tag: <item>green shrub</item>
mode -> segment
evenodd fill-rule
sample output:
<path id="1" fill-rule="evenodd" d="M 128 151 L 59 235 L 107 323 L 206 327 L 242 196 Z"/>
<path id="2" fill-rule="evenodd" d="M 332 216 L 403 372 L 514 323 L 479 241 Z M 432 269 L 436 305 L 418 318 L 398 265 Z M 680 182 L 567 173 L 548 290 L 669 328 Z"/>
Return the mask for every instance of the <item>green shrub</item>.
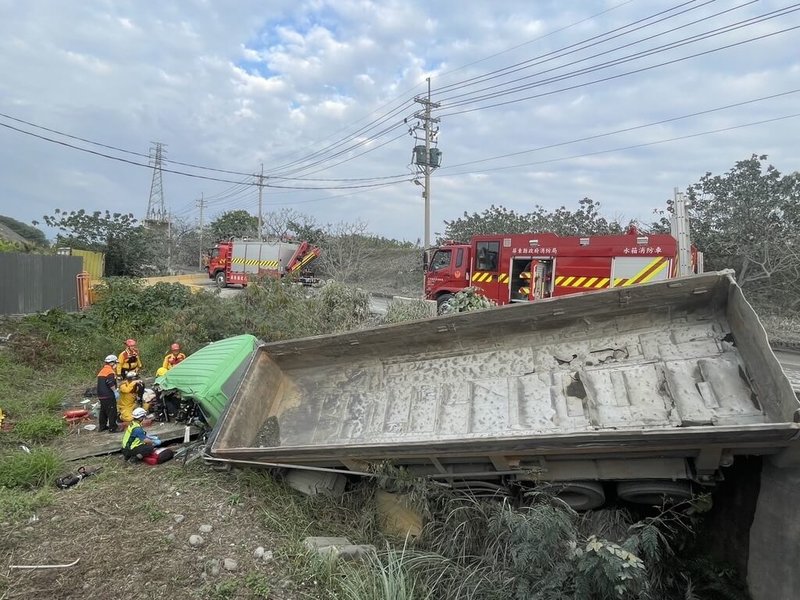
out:
<path id="1" fill-rule="evenodd" d="M 394 300 L 389 304 L 387 313 L 383 319 L 384 323 L 390 324 L 413 320 L 419 320 L 428 318 L 436 315 L 436 310 L 432 312 L 428 302 L 421 300 Z"/>
<path id="2" fill-rule="evenodd" d="M 352 330 L 362 326 L 369 318 L 369 294 L 364 290 L 337 282 L 331 281 L 321 288 L 313 303 L 312 309 L 316 315 L 321 332 L 328 333 L 340 332 Z"/>
<path id="3" fill-rule="evenodd" d="M 13 431 L 15 437 L 20 440 L 29 443 L 45 443 L 59 436 L 64 432 L 65 426 L 65 421 L 61 418 L 45 414 L 36 414 L 22 419 L 17 422 Z"/>
<path id="4" fill-rule="evenodd" d="M 51 448 L 33 448 L 30 453 L 17 450 L 0 455 L 0 487 L 17 488 L 35 488 L 47 486 L 53 482 L 62 466 L 62 461 Z"/>
<path id="5" fill-rule="evenodd" d="M 441 306 L 441 313 L 445 314 L 466 312 L 494 307 L 496 303 L 488 298 L 481 294 L 477 287 L 469 287 L 461 290 Z"/>

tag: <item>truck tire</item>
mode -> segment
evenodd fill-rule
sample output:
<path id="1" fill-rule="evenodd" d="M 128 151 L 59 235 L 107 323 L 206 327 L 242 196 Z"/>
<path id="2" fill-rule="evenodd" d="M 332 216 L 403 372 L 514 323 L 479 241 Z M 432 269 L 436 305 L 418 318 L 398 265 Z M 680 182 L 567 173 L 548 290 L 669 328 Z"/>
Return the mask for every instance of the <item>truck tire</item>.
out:
<path id="1" fill-rule="evenodd" d="M 617 494 L 620 499 L 633 503 L 652 505 L 660 505 L 665 502 L 671 504 L 687 500 L 693 497 L 691 485 L 689 481 L 652 480 L 650 481 L 633 481 L 621 482 L 617 484 Z"/>
<path id="2" fill-rule="evenodd" d="M 454 297 L 453 294 L 446 293 L 441 295 L 437 299 L 437 314 L 439 315 L 443 314 L 442 309 L 443 305 Z"/>
<path id="3" fill-rule="evenodd" d="M 571 508 L 576 511 L 583 511 L 595 509 L 603 505 L 606 499 L 602 485 L 598 482 L 588 481 L 573 481 L 569 482 L 560 482 L 547 484 L 538 488 L 538 489 L 554 496 L 566 503 Z"/>
<path id="4" fill-rule="evenodd" d="M 224 271 L 218 271 L 215 276 L 215 280 L 217 287 L 221 288 L 225 288 L 227 283 L 226 276 Z"/>

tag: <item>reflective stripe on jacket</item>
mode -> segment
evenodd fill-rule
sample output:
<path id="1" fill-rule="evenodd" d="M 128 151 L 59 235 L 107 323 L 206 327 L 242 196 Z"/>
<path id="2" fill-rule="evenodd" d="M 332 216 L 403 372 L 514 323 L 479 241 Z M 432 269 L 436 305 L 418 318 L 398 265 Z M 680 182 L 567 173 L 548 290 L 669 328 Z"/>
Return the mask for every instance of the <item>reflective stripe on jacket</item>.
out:
<path id="1" fill-rule="evenodd" d="M 143 440 L 133 435 L 134 431 L 141 428 L 143 436 L 145 433 L 139 421 L 132 421 L 127 427 L 122 438 L 122 449 L 133 449 L 145 443 Z"/>

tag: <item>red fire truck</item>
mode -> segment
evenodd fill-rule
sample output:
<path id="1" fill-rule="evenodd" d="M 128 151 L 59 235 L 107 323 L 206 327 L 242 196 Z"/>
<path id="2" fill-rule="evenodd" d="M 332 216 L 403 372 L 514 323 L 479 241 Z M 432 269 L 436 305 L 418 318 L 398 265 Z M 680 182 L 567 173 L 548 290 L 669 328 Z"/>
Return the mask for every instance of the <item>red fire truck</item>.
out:
<path id="1" fill-rule="evenodd" d="M 448 242 L 426 253 L 425 281 L 425 296 L 441 305 L 463 288 L 474 286 L 484 295 L 499 304 L 533 301 L 544 298 L 663 280 L 676 276 L 678 272 L 678 244 L 673 236 L 668 234 L 642 234 L 633 226 L 625 234 L 578 237 L 562 237 L 552 233 L 529 234 L 500 234 L 475 236 L 469 243 Z M 698 254 L 693 247 L 691 253 L 692 269 L 696 270 Z"/>
<path id="2" fill-rule="evenodd" d="M 310 281 L 314 276 L 308 269 L 310 263 L 320 255 L 320 249 L 306 242 L 233 240 L 219 243 L 209 251 L 207 258 L 207 269 L 209 278 L 214 279 L 220 288 L 232 284 L 247 285 L 250 276 L 266 275 L 279 277 L 289 274 L 297 274 L 302 282 Z"/>

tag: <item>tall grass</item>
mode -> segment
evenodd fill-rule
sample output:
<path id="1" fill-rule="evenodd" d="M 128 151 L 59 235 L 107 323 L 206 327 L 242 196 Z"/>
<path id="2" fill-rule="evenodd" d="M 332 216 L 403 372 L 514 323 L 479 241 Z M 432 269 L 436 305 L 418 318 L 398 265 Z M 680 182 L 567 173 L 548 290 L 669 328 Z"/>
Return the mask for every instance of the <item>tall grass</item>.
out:
<path id="1" fill-rule="evenodd" d="M 43 487 L 52 484 L 63 464 L 59 456 L 50 448 L 39 447 L 32 449 L 29 453 L 19 450 L 6 452 L 0 456 L 0 487 L 27 489 Z"/>
<path id="2" fill-rule="evenodd" d="M 37 444 L 49 442 L 62 434 L 65 430 L 65 424 L 64 419 L 46 414 L 36 414 L 25 417 L 16 423 L 14 427 L 13 434 L 16 439 L 23 442 Z"/>

